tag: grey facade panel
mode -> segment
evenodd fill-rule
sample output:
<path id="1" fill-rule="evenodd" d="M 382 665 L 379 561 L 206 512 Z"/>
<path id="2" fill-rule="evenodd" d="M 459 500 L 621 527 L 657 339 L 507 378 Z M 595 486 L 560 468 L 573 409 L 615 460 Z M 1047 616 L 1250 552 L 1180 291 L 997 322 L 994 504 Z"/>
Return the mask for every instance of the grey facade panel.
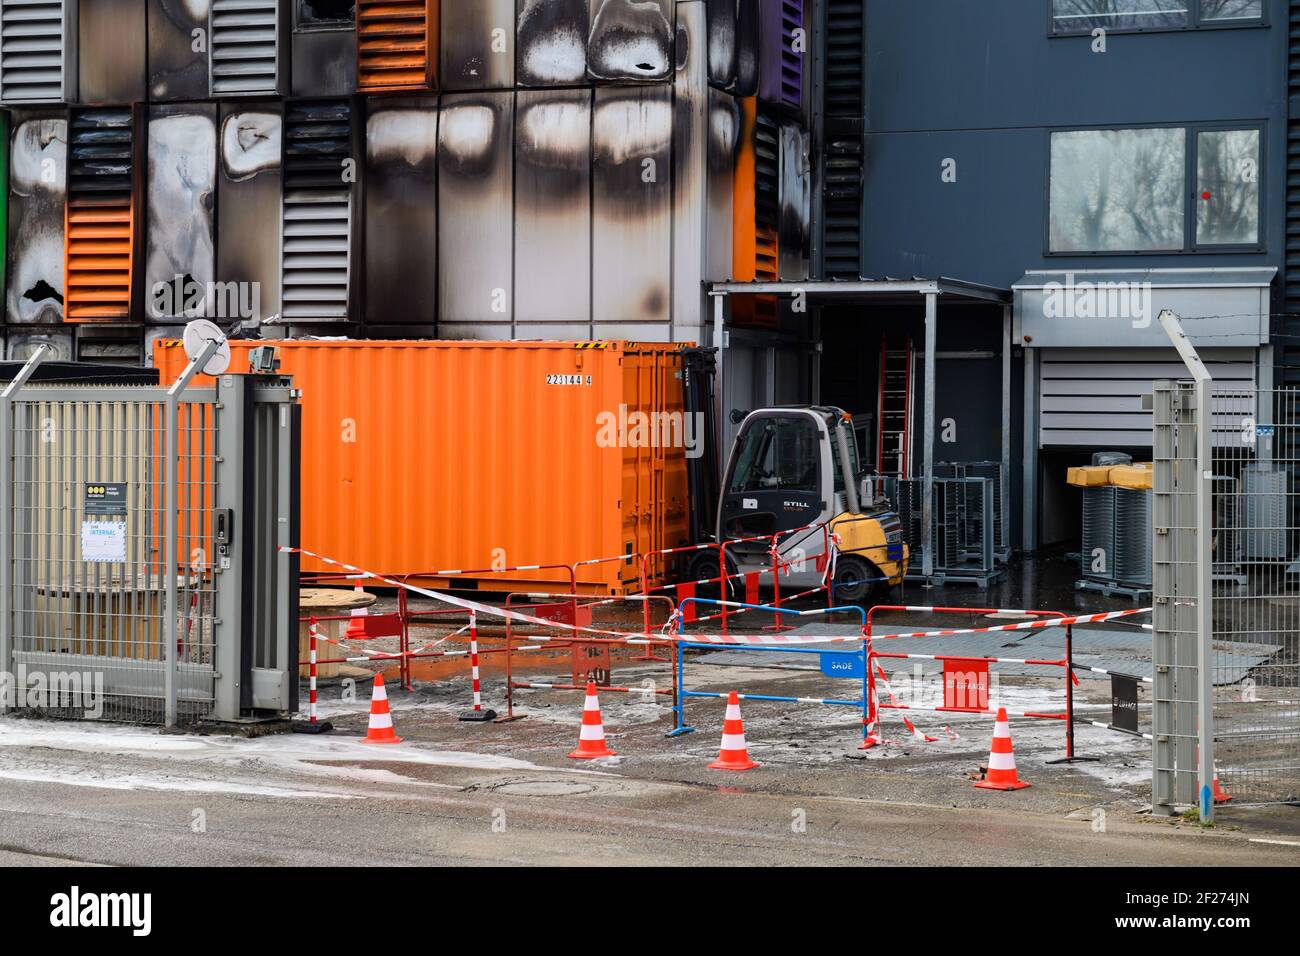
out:
<path id="1" fill-rule="evenodd" d="M 591 90 L 519 91 L 516 104 L 515 181 L 515 319 L 517 328 L 555 322 L 555 336 L 570 337 L 591 319 L 592 246 L 591 241 Z"/>
<path id="2" fill-rule="evenodd" d="M 510 338 L 514 304 L 513 228 L 514 159 L 514 92 L 444 94 L 439 124 L 438 171 L 439 250 L 438 267 L 439 308 L 438 315 L 440 334 L 457 337 Z M 466 330 L 482 330 L 480 335 L 462 335 Z"/>
<path id="3" fill-rule="evenodd" d="M 441 88 L 450 91 L 512 88 L 515 81 L 515 0 L 476 0 L 476 2 L 443 4 L 441 16 Z"/>
<path id="4" fill-rule="evenodd" d="M 148 40 L 146 21 L 146 0 L 95 0 L 89 3 L 82 3 L 79 12 L 79 90 L 77 102 L 90 105 L 125 104 L 140 102 L 146 99 L 146 63 Z"/>
<path id="5" fill-rule="evenodd" d="M 355 92 L 357 76 L 357 43 L 355 26 L 341 24 L 331 27 L 306 25 L 299 19 L 292 33 L 290 62 L 291 74 L 291 94 L 296 97 L 335 97 L 348 96 Z"/>

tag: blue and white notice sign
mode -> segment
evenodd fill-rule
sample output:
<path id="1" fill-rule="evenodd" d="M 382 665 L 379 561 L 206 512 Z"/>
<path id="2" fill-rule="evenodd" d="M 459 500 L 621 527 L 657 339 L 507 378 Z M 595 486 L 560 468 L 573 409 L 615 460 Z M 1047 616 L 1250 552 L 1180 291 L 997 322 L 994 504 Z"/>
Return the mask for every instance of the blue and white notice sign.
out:
<path id="1" fill-rule="evenodd" d="M 819 655 L 821 671 L 825 676 L 837 678 L 850 678 L 861 679 L 866 675 L 862 655 L 849 655 L 827 652 Z"/>
<path id="2" fill-rule="evenodd" d="M 86 562 L 97 563 L 126 562 L 126 522 L 87 520 L 81 523 L 81 544 L 82 560 Z"/>

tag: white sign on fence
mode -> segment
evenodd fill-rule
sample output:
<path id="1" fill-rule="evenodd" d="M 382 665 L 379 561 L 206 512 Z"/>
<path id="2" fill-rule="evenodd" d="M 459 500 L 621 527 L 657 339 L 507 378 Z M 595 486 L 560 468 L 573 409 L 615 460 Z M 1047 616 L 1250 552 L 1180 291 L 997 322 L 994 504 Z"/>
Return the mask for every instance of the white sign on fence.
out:
<path id="1" fill-rule="evenodd" d="M 81 539 L 82 561 L 95 563 L 122 562 L 126 560 L 126 522 L 86 520 L 81 523 Z"/>

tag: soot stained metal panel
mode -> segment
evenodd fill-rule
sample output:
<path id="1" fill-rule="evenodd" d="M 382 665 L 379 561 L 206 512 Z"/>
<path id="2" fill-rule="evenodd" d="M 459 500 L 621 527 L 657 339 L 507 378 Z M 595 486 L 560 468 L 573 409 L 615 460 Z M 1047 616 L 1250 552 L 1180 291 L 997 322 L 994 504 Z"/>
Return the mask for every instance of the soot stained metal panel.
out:
<path id="1" fill-rule="evenodd" d="M 443 90 L 505 89 L 513 87 L 515 80 L 515 0 L 477 0 L 472 3 L 447 3 L 442 8 L 440 81 Z"/>
<path id="2" fill-rule="evenodd" d="M 781 280 L 806 280 L 809 275 L 809 250 L 811 226 L 811 182 L 810 135 L 793 123 L 782 123 L 780 129 L 781 163 L 780 167 L 779 256 L 779 276 Z"/>
<path id="3" fill-rule="evenodd" d="M 519 337 L 584 337 L 590 334 L 591 306 L 591 90 L 522 91 L 517 94 L 516 121 L 515 260 L 515 326 Z"/>
<path id="4" fill-rule="evenodd" d="M 217 282 L 247 283 L 243 301 L 255 303 L 253 318 L 266 319 L 280 314 L 280 253 L 283 121 L 281 104 L 272 102 L 222 103 L 220 109 L 218 182 L 217 191 Z"/>
<path id="5" fill-rule="evenodd" d="M 668 80 L 672 74 L 675 25 L 674 0 L 589 0 L 590 30 L 587 54 L 587 69 L 589 77 L 598 81 L 654 82 Z"/>
<path id="6" fill-rule="evenodd" d="M 148 133 L 147 233 L 146 242 L 145 289 L 146 321 L 157 323 L 177 322 L 186 314 L 206 314 L 206 292 L 215 278 L 214 217 L 216 200 L 217 153 L 217 108 L 215 104 L 179 104 L 150 107 Z"/>
<path id="7" fill-rule="evenodd" d="M 596 89 L 593 119 L 592 290 L 593 337 L 648 341 L 670 341 L 672 226 L 672 90 L 667 85 Z"/>
<path id="8" fill-rule="evenodd" d="M 10 162 L 6 319 L 9 324 L 55 324 L 63 321 L 65 285 L 64 244 L 66 189 L 67 117 L 14 112 Z"/>
<path id="9" fill-rule="evenodd" d="M 196 100 L 208 97 L 208 59 L 206 44 L 196 51 L 194 30 L 202 30 L 206 36 L 211 0 L 148 0 L 147 23 L 148 38 L 147 52 L 149 96 L 153 100 Z"/>
<path id="10" fill-rule="evenodd" d="M 437 303 L 437 158 L 438 102 L 435 96 L 369 99 L 366 132 L 365 208 L 365 322 L 374 324 L 435 323 Z"/>
<path id="11" fill-rule="evenodd" d="M 75 361 L 136 367 L 143 364 L 143 336 L 140 326 L 120 324 L 109 326 L 87 325 L 78 326 L 74 332 Z"/>
<path id="12" fill-rule="evenodd" d="M 674 88 L 673 341 L 702 341 L 701 324 L 709 318 L 706 306 L 705 283 L 731 278 L 732 190 L 739 118 L 734 98 L 708 85 L 705 11 L 696 3 L 678 3 L 677 71 Z"/>
<path id="13" fill-rule="evenodd" d="M 31 329 L 9 329 L 7 336 L 6 358 L 11 361 L 24 361 L 31 357 L 38 345 L 44 344 L 50 347 L 43 357 L 43 361 L 73 361 L 73 339 L 71 330 Z"/>
<path id="14" fill-rule="evenodd" d="M 146 0 L 96 0 L 81 4 L 78 15 L 78 48 L 82 58 L 78 70 L 79 84 L 78 101 L 85 104 L 138 103 L 146 98 L 144 91 L 146 50 L 148 45 L 148 28 L 146 24 Z"/>
<path id="15" fill-rule="evenodd" d="M 737 72 L 737 0 L 706 0 L 707 26 L 707 38 L 708 82 L 720 89 L 727 90 L 734 88 Z"/>
<path id="16" fill-rule="evenodd" d="M 293 0 L 293 30 L 291 44 L 291 91 L 295 97 L 335 97 L 351 95 L 355 91 L 357 75 L 357 50 L 355 20 L 355 0 Z"/>
<path id="17" fill-rule="evenodd" d="M 146 99 L 146 59 L 147 51 L 146 0 L 95 0 L 81 3 L 79 11 L 79 91 L 78 102 L 93 105 L 140 102 Z"/>
<path id="18" fill-rule="evenodd" d="M 586 55 L 589 32 L 588 0 L 517 0 L 517 81 L 519 86 L 534 87 L 571 85 L 584 82 L 587 75 Z"/>
<path id="19" fill-rule="evenodd" d="M 438 333 L 445 338 L 511 338 L 514 303 L 513 226 L 514 158 L 514 92 L 444 94 L 438 129 Z"/>
<path id="20" fill-rule="evenodd" d="M 731 91 L 738 97 L 749 97 L 758 95 L 760 81 L 760 56 L 761 34 L 759 0 L 737 0 L 736 29 L 736 71 L 734 87 Z"/>

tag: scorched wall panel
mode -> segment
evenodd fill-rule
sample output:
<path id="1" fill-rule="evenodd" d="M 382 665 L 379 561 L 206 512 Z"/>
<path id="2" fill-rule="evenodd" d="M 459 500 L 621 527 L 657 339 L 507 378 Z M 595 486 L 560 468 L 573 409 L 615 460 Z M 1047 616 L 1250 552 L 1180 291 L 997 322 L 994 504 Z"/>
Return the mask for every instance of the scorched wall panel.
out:
<path id="1" fill-rule="evenodd" d="M 438 235 L 437 180 L 438 102 L 435 96 L 371 99 L 367 102 L 365 193 L 365 321 L 369 324 L 435 324 L 437 303 L 437 243 Z"/>
<path id="2" fill-rule="evenodd" d="M 217 193 L 217 277 L 219 282 L 233 282 L 248 290 L 243 301 L 256 303 L 252 318 L 267 319 L 280 313 L 280 254 L 283 116 L 281 104 L 274 102 L 221 103 L 220 107 L 219 166 Z"/>
<path id="3" fill-rule="evenodd" d="M 79 90 L 77 102 L 88 105 L 134 103 L 146 100 L 146 64 L 148 40 L 146 0 L 93 0 L 81 3 L 79 10 Z"/>
<path id="4" fill-rule="evenodd" d="M 675 25 L 674 0 L 589 0 L 590 26 L 587 55 L 587 71 L 590 78 L 599 82 L 628 82 L 640 83 L 670 80 L 672 74 Z"/>
<path id="5" fill-rule="evenodd" d="M 293 0 L 293 28 L 291 42 L 291 90 L 294 97 L 334 97 L 347 96 L 355 92 L 357 77 L 357 49 L 355 19 L 355 0 Z"/>
<path id="6" fill-rule="evenodd" d="M 593 338 L 659 342 L 670 336 L 672 254 L 672 89 L 664 84 L 652 87 L 612 87 L 596 89 L 593 122 L 592 287 Z"/>
<path id="7" fill-rule="evenodd" d="M 515 255 L 515 333 L 520 338 L 585 338 L 591 335 L 591 90 L 520 91 L 517 95 L 516 116 Z"/>
<path id="8" fill-rule="evenodd" d="M 584 82 L 587 76 L 586 54 L 589 34 L 588 0 L 517 0 L 517 81 L 520 86 L 537 87 L 574 85 Z"/>
<path id="9" fill-rule="evenodd" d="M 515 0 L 477 0 L 473 3 L 447 3 L 442 6 L 440 83 L 443 90 L 507 89 L 515 85 Z"/>
<path id="10" fill-rule="evenodd" d="M 438 134 L 438 240 L 439 335 L 446 338 L 511 339 L 514 304 L 513 214 L 514 176 L 514 94 L 507 91 L 443 95 Z"/>
<path id="11" fill-rule="evenodd" d="M 195 31 L 207 31 L 211 0 L 149 0 L 147 19 L 148 91 L 152 100 L 196 100 L 208 97 L 208 57 L 206 44 L 195 50 Z"/>
<path id="12" fill-rule="evenodd" d="M 155 105 L 149 108 L 148 133 L 147 220 L 145 264 L 145 293 L 146 321 L 157 323 L 181 322 L 186 314 L 208 314 L 207 290 L 215 278 L 214 219 L 216 200 L 217 153 L 217 107 L 213 103 Z"/>
<path id="13" fill-rule="evenodd" d="M 6 319 L 10 325 L 53 324 L 63 322 L 65 285 L 64 240 L 66 191 L 67 115 L 16 111 L 11 115 L 12 131 L 10 156 L 8 244 L 7 251 Z"/>

